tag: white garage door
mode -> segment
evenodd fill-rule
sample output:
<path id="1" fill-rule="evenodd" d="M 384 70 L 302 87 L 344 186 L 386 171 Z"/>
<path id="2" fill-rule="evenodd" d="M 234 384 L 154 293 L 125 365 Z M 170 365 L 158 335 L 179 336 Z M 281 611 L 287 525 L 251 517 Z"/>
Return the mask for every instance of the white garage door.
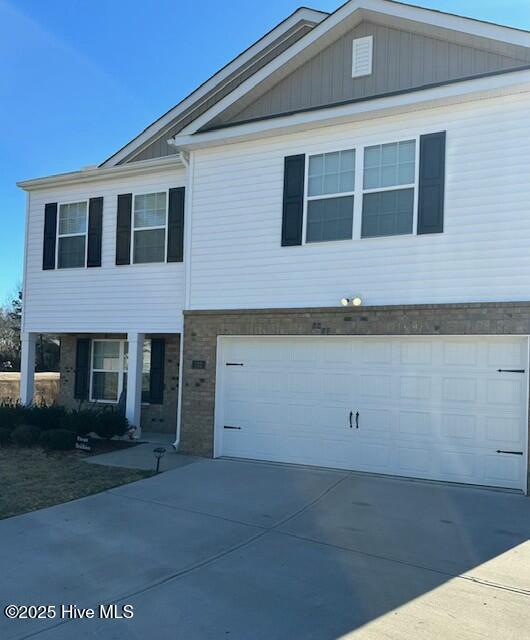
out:
<path id="1" fill-rule="evenodd" d="M 290 337 L 286 338 L 220 338 L 216 417 L 216 455 L 325 466 L 421 478 L 521 489 L 526 486 L 527 408 L 527 378 L 528 348 L 526 338 L 502 337 L 480 338 L 459 337 L 397 338 Z"/>

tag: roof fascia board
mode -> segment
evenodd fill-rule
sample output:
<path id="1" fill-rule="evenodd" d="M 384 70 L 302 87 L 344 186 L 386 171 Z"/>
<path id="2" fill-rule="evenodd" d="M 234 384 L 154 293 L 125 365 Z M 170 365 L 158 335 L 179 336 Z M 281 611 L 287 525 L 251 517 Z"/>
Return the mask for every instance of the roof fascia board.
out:
<path id="1" fill-rule="evenodd" d="M 181 152 L 173 155 L 152 160 L 139 161 L 129 165 L 121 165 L 110 167 L 98 167 L 27 180 L 17 182 L 17 186 L 26 191 L 89 183 L 97 181 L 108 180 L 124 177 L 129 177 L 141 174 L 144 175 L 165 170 L 185 168 Z"/>
<path id="2" fill-rule="evenodd" d="M 441 13 L 434 11 L 400 3 L 393 0 L 351 0 L 337 10 L 279 56 L 273 60 L 240 85 L 236 89 L 183 129 L 181 135 L 195 133 L 222 112 L 302 51 L 336 26 L 344 19 L 358 12 L 360 21 L 363 16 L 363 10 L 427 24 L 449 30 L 461 32 L 517 45 L 530 47 L 530 33 L 454 15 Z"/>
<path id="3" fill-rule="evenodd" d="M 221 82 L 225 80 L 247 62 L 300 22 L 319 23 L 329 15 L 326 13 L 307 8 L 303 8 L 296 11 L 221 69 L 175 106 L 149 126 L 141 133 L 100 165 L 101 167 L 108 166 L 113 166 L 117 164 L 153 138 L 156 134 L 172 124 L 173 120 L 181 113 L 205 96 Z"/>
<path id="4" fill-rule="evenodd" d="M 283 133 L 288 133 L 360 120 L 367 120 L 447 105 L 526 92 L 530 92 L 530 68 L 522 71 L 478 78 L 438 86 L 421 90 L 407 91 L 385 97 L 364 100 L 342 105 L 296 113 L 271 119 L 265 119 L 225 128 L 217 129 L 201 133 L 175 136 L 174 141 L 180 149 L 191 150 L 257 139 Z"/>

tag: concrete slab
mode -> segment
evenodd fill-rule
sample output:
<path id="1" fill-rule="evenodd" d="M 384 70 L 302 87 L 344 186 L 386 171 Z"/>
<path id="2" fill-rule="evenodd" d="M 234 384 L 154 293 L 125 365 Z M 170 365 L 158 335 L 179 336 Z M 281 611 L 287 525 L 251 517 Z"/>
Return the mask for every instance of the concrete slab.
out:
<path id="1" fill-rule="evenodd" d="M 463 640 L 497 637 L 506 640 L 521 640 L 529 620 L 528 597 L 458 579 L 448 581 L 438 573 L 292 538 L 272 532 L 210 565 L 125 600 L 134 607 L 135 616 L 132 620 L 71 622 L 38 636 L 41 640 L 63 640 L 93 638 L 124 638 L 139 640 L 154 636 L 159 639 L 216 640 L 223 638 L 242 640 L 335 640 L 349 638 L 364 640 L 427 638 L 456 638 Z"/>
<path id="2" fill-rule="evenodd" d="M 10 621 L 0 617 L 0 638 L 8 640 L 35 637 L 44 640 L 80 638 L 158 640 L 230 638 L 240 640 L 335 640 L 347 638 L 366 640 L 428 640 L 437 638 L 522 640 L 530 627 L 530 585 L 528 581 L 529 500 L 517 495 L 428 483 L 418 483 L 314 469 L 224 460 L 201 460 L 155 477 L 88 498 L 0 522 L 0 602 L 20 604 L 73 604 L 88 608 L 114 601 L 135 606 L 135 616 L 131 621 L 85 620 L 58 624 L 58 620 Z"/>
<path id="3" fill-rule="evenodd" d="M 251 538 L 260 531 L 256 528 L 220 519 L 114 495 L 108 492 L 0 522 L 0 568 L 0 603 L 48 604 L 73 603 L 86 607 L 98 602 L 107 602 L 165 579 L 174 574 L 223 552 Z M 0 615 L 0 638 L 17 638 L 33 629 L 42 627 L 42 621 L 10 621 Z"/>
<path id="4" fill-rule="evenodd" d="M 99 455 L 87 457 L 84 461 L 91 464 L 149 470 L 155 470 L 156 466 L 156 460 L 152 449 L 162 446 L 167 449 L 160 462 L 160 471 L 162 472 L 191 464 L 199 459 L 192 456 L 183 455 L 175 452 L 170 444 L 163 444 L 153 443 L 140 444 L 136 446 Z"/>
<path id="5" fill-rule="evenodd" d="M 417 482 L 357 474 L 350 477 L 332 490 L 317 503 L 281 527 L 280 530 L 305 538 L 437 570 L 453 575 L 464 574 L 507 586 L 530 590 L 530 500 L 525 496 L 476 488 L 455 486 L 438 483 Z"/>
<path id="6" fill-rule="evenodd" d="M 176 472 L 174 476 L 154 477 L 142 482 L 124 486 L 111 490 L 117 495 L 124 495 L 231 519 L 249 524 L 270 527 L 298 511 L 348 475 L 347 473 L 282 465 L 275 465 L 217 459 L 218 460 L 203 459 Z"/>

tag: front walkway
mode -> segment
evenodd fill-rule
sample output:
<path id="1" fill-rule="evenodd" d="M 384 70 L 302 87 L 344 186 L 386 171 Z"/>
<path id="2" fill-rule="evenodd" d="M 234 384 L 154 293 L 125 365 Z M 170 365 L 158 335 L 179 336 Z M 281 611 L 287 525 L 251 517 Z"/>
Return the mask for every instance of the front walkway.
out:
<path id="1" fill-rule="evenodd" d="M 180 467 L 193 462 L 196 458 L 175 453 L 173 445 L 176 436 L 169 434 L 143 432 L 141 439 L 142 443 L 130 448 L 120 449 L 112 452 L 86 458 L 85 462 L 92 464 L 148 470 L 154 470 L 156 466 L 155 448 L 164 448 L 165 452 L 160 461 L 160 472 Z"/>
<path id="2" fill-rule="evenodd" d="M 337 640 L 341 638 L 412 640 L 439 638 L 520 640 L 530 627 L 530 499 L 514 494 L 322 470 L 256 463 L 201 459 L 158 476 L 77 501 L 0 522 L 1 604 L 71 604 L 90 608 L 111 602 L 134 605 L 132 620 L 0 620 L 1 639 L 34 637 L 45 640 L 132 638 L 204 640 L 227 638 L 242 640 Z"/>

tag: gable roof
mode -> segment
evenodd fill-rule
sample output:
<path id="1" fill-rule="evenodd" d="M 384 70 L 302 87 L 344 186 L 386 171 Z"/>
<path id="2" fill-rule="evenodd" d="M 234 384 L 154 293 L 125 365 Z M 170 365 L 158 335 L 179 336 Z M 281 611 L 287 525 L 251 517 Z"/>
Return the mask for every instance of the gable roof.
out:
<path id="1" fill-rule="evenodd" d="M 498 53 L 517 60 L 506 72 L 525 66 L 530 48 L 530 32 L 508 27 L 389 0 L 349 0 L 298 41 L 250 77 L 238 87 L 180 131 L 179 137 L 193 134 L 226 122 L 219 121 L 219 116 L 224 113 L 235 115 L 241 112 L 259 96 L 263 95 L 277 84 L 347 32 L 366 20 L 448 40 L 455 43 L 463 43 L 479 48 L 493 48 Z"/>
<path id="2" fill-rule="evenodd" d="M 287 48 L 330 14 L 306 7 L 300 7 L 261 38 L 223 67 L 180 102 L 147 127 L 142 132 L 114 154 L 104 161 L 100 166 L 112 166 L 135 159 L 146 147 L 160 139 L 163 145 L 169 137 L 177 132 L 201 112 L 201 105 L 205 110 L 236 87 L 245 79 L 279 53 Z M 144 156 L 136 159 L 145 160 L 150 158 Z"/>
<path id="3" fill-rule="evenodd" d="M 177 152 L 177 148 L 169 145 L 202 131 L 231 125 L 231 119 L 237 121 L 237 114 L 246 114 L 246 108 L 328 46 L 365 20 L 429 36 L 448 39 L 452 42 L 495 51 L 499 57 L 516 61 L 506 72 L 522 67 L 530 57 L 530 32 L 515 28 L 390 0 L 349 0 L 330 14 L 303 7 L 299 9 L 248 49 L 223 68 L 177 105 L 148 127 L 139 135 L 103 163 L 102 167 L 169 155 Z M 476 76 L 463 74 L 461 80 L 469 80 Z M 495 73 L 504 73 L 502 69 L 495 69 Z M 453 77 L 446 82 L 455 82 Z M 333 106 L 326 103 L 323 108 Z"/>

